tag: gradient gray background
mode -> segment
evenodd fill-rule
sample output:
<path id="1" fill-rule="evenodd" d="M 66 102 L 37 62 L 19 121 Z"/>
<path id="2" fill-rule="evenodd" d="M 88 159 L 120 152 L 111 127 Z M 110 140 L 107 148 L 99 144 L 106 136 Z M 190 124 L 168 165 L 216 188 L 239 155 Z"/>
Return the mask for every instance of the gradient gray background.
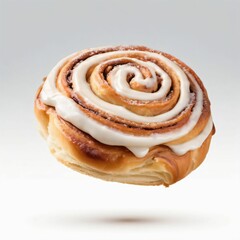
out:
<path id="1" fill-rule="evenodd" d="M 240 239 L 240 233 L 237 223 L 239 219 L 240 159 L 239 161 L 240 123 L 240 59 L 240 18 L 240 1 L 209 1 L 179 0 L 117 1 L 33 1 L 1 0 L 0 12 L 1 22 L 1 60 L 0 69 L 1 73 L 0 150 L 0 239 L 87 239 L 214 239 Z M 185 62 L 194 69 L 203 81 L 208 91 L 212 106 L 213 118 L 217 129 L 206 161 L 188 177 L 169 188 L 159 187 L 143 187 L 104 182 L 77 173 L 59 164 L 49 153 L 47 145 L 37 132 L 37 126 L 33 112 L 33 102 L 35 93 L 43 78 L 60 59 L 71 53 L 84 48 L 120 44 L 140 44 L 171 53 Z"/>

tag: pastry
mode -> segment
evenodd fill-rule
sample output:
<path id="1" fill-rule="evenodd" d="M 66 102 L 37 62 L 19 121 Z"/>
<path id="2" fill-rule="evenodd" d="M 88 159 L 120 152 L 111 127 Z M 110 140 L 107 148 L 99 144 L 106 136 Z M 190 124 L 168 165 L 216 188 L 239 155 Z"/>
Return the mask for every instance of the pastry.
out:
<path id="1" fill-rule="evenodd" d="M 163 185 L 168 186 L 182 179 L 201 164 L 207 154 L 212 136 L 215 130 L 211 115 L 210 102 L 204 85 L 194 71 L 181 61 L 168 54 L 141 46 L 117 46 L 86 49 L 73 54 L 60 61 L 50 72 L 37 92 L 34 106 L 35 114 L 39 123 L 41 133 L 46 139 L 53 155 L 61 162 L 67 166 L 82 173 L 105 180 L 142 185 Z"/>

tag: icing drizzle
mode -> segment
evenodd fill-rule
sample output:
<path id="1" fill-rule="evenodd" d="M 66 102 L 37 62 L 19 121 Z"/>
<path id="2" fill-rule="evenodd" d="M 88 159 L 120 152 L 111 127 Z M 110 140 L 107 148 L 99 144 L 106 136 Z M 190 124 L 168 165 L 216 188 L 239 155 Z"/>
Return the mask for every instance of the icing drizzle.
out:
<path id="1" fill-rule="evenodd" d="M 211 117 L 203 131 L 196 137 L 188 141 L 181 144 L 170 145 L 168 142 L 178 139 L 189 133 L 197 123 L 201 115 L 203 107 L 203 93 L 197 82 L 192 75 L 180 68 L 177 64 L 161 54 L 146 51 L 132 50 L 127 50 L 127 52 L 158 59 L 171 68 L 178 77 L 180 82 L 180 96 L 175 106 L 167 112 L 154 116 L 142 116 L 132 112 L 125 108 L 105 101 L 97 96 L 93 93 L 89 84 L 86 80 L 86 75 L 90 67 L 95 66 L 99 68 L 101 64 L 106 63 L 113 57 L 117 60 L 128 59 L 125 55 L 126 51 L 119 50 L 115 51 L 97 54 L 92 56 L 81 62 L 74 68 L 72 77 L 73 89 L 77 93 L 88 103 L 100 110 L 132 121 L 148 123 L 161 122 L 171 119 L 176 116 L 188 106 L 191 100 L 189 77 L 194 84 L 196 89 L 196 102 L 193 108 L 188 122 L 179 128 L 170 132 L 162 133 L 156 133 L 146 136 L 137 136 L 122 132 L 104 125 L 93 119 L 80 110 L 76 102 L 72 99 L 62 94 L 56 87 L 56 79 L 59 71 L 66 62 L 79 53 L 76 53 L 60 61 L 52 70 L 49 74 L 43 86 L 40 96 L 41 100 L 46 104 L 55 107 L 57 114 L 78 128 L 87 133 L 100 142 L 114 146 L 124 146 L 130 150 L 136 157 L 144 157 L 148 152 L 150 148 L 160 144 L 164 144 L 171 148 L 175 153 L 181 155 L 189 151 L 200 147 L 211 131 L 213 126 Z M 138 68 L 128 65 L 121 65 L 117 66 L 110 72 L 111 82 L 111 86 L 118 94 L 132 99 L 153 101 L 164 98 L 168 93 L 172 83 L 168 74 L 155 63 L 131 58 L 131 60 L 140 65 L 148 68 L 152 76 L 144 79 Z M 126 79 L 129 73 L 134 74 L 134 78 L 131 80 L 148 88 L 154 85 L 157 80 L 156 74 L 160 75 L 162 79 L 161 87 L 157 91 L 153 93 L 137 91 L 131 88 Z"/>

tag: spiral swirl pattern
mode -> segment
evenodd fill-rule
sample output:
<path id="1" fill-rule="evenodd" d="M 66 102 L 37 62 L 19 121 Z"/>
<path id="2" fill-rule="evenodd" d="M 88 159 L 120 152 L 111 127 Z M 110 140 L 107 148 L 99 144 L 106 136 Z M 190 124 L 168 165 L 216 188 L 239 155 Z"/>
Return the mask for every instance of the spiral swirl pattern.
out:
<path id="1" fill-rule="evenodd" d="M 75 53 L 59 62 L 49 74 L 43 86 L 40 96 L 44 104 L 54 107 L 58 115 L 98 141 L 111 146 L 125 146 L 138 157 L 144 157 L 148 152 L 150 148 L 163 144 L 169 147 L 180 156 L 190 150 L 200 147 L 212 130 L 213 126 L 210 114 L 210 103 L 205 89 L 197 75 L 185 64 L 168 54 L 142 47 L 133 47 L 110 47 L 91 49 Z"/>

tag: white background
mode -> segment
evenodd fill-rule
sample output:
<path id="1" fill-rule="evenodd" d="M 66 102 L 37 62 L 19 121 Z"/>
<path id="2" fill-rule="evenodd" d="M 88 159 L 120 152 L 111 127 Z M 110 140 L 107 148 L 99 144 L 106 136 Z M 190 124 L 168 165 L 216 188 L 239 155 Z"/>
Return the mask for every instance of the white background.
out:
<path id="1" fill-rule="evenodd" d="M 210 1 L 178 0 L 116 1 L 33 1 L 1 0 L 0 12 L 1 22 L 1 60 L 0 69 L 1 73 L 0 148 L 0 239 L 33 239 L 37 240 L 44 239 L 82 239 L 86 240 L 133 239 L 165 239 L 240 239 L 240 196 L 240 161 L 239 157 L 240 127 L 240 92 L 240 63 L 239 59 L 240 47 L 240 1 Z M 196 71 L 203 81 L 208 91 L 212 106 L 213 117 L 217 131 L 213 138 L 210 150 L 205 162 L 185 179 L 168 188 L 135 186 L 106 182 L 81 175 L 61 165 L 50 154 L 46 144 L 37 131 L 33 108 L 34 95 L 43 78 L 61 58 L 75 51 L 90 47 L 120 44 L 141 44 L 170 53 L 184 61 Z"/>

